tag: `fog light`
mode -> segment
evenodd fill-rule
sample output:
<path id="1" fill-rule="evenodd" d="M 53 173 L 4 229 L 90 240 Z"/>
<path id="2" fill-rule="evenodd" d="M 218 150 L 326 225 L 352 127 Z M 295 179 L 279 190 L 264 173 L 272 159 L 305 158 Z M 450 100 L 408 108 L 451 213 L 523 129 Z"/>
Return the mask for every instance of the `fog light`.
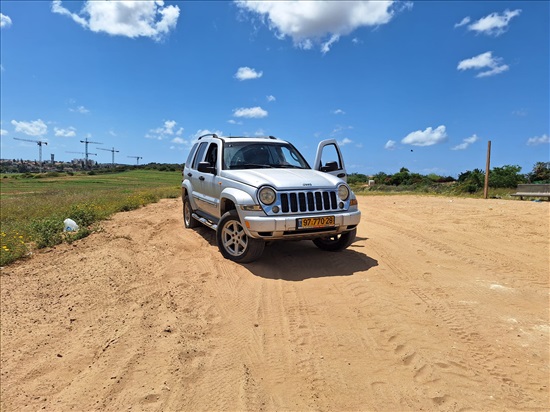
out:
<path id="1" fill-rule="evenodd" d="M 273 213 L 278 213 L 280 209 L 279 208 L 278 206 L 274 206 L 272 209 Z"/>
<path id="2" fill-rule="evenodd" d="M 344 207 L 344 202 L 340 202 L 339 205 L 339 206 L 342 210 Z"/>

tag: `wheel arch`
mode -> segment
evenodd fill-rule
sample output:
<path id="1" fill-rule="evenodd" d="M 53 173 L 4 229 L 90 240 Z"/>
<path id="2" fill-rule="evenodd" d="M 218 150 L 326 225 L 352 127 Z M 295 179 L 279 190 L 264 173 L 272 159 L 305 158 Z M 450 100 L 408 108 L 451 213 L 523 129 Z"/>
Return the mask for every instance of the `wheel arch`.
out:
<path id="1" fill-rule="evenodd" d="M 240 211 L 238 206 L 243 205 L 253 205 L 256 203 L 253 197 L 248 193 L 238 189 L 232 188 L 226 188 L 221 192 L 220 203 L 220 217 L 230 210 L 236 210 L 240 217 Z"/>

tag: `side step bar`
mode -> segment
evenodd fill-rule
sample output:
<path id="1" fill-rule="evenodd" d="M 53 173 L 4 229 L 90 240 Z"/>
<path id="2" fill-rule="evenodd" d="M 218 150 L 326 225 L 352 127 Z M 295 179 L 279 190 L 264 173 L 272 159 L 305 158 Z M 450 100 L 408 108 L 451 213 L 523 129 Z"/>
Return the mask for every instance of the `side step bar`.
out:
<path id="1" fill-rule="evenodd" d="M 211 222 L 211 221 L 205 218 L 200 216 L 195 213 L 192 213 L 192 217 L 198 221 L 214 230 L 217 230 L 218 225 Z"/>

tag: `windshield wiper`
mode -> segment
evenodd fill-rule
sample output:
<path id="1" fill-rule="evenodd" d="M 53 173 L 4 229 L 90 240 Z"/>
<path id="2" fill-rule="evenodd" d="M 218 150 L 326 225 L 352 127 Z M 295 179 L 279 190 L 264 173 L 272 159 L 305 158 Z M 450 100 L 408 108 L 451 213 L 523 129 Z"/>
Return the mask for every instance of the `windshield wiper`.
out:
<path id="1" fill-rule="evenodd" d="M 243 169 L 262 168 L 271 168 L 274 166 L 267 164 L 258 164 L 250 163 L 246 163 L 244 164 L 239 164 L 238 167 L 239 169 Z"/>
<path id="2" fill-rule="evenodd" d="M 302 169 L 304 168 L 299 166 L 288 164 L 273 164 L 272 167 L 279 168 L 293 168 Z"/>

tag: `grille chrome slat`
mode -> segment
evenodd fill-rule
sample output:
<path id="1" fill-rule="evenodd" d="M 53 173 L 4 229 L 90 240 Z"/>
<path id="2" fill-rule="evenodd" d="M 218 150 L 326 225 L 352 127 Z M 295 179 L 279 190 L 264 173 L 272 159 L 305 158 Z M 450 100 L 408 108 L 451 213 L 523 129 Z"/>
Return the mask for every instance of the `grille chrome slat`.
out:
<path id="1" fill-rule="evenodd" d="M 337 193 L 333 190 L 328 190 L 324 191 L 300 191 L 279 193 L 281 213 L 285 214 L 289 213 L 320 212 L 334 211 L 338 209 Z"/>

